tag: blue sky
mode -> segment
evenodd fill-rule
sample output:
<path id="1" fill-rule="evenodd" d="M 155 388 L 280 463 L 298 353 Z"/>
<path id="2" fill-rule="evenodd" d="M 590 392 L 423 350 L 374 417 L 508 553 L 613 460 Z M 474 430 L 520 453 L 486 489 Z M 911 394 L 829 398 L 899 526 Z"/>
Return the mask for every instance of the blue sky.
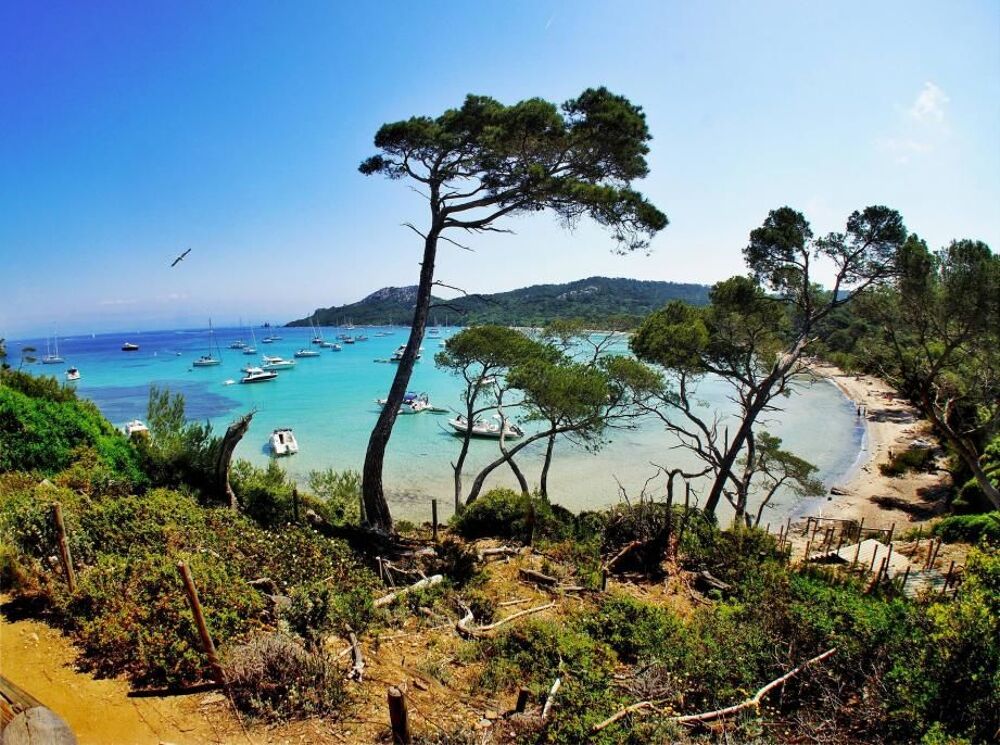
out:
<path id="1" fill-rule="evenodd" d="M 471 291 L 491 291 L 598 274 L 708 283 L 742 271 L 740 249 L 770 208 L 788 204 L 805 212 L 819 233 L 840 227 L 851 210 L 878 202 L 901 210 L 909 227 L 937 246 L 967 236 L 1000 246 L 1000 2 L 510 2 L 506 3 L 46 2 L 7 0 L 0 13 L 0 336 L 97 331 L 235 323 L 237 319 L 284 321 L 330 304 L 353 301 L 379 287 L 415 283 L 421 241 L 399 223 L 426 221 L 422 200 L 401 183 L 363 177 L 356 171 L 379 124 L 417 114 L 436 115 L 472 91 L 510 102 L 537 95 L 560 102 L 593 85 L 606 85 L 644 107 L 652 131 L 651 176 L 639 185 L 672 219 L 647 256 L 616 257 L 604 232 L 586 224 L 569 233 L 546 215 L 512 221 L 516 235 L 477 238 L 474 253 L 445 248 L 438 264 L 438 278 Z M 177 269 L 168 269 L 171 258 L 190 245 L 194 251 Z"/>

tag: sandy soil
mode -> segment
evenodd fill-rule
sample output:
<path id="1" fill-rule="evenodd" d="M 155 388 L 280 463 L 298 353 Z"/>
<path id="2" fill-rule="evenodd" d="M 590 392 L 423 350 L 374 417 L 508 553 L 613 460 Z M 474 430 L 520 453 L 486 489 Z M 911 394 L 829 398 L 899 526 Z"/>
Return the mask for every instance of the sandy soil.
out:
<path id="1" fill-rule="evenodd" d="M 838 494 L 811 515 L 849 519 L 864 519 L 866 525 L 872 527 L 888 527 L 895 522 L 898 531 L 928 520 L 939 512 L 941 489 L 949 484 L 949 476 L 943 471 L 932 473 L 908 473 L 901 477 L 888 477 L 881 474 L 879 465 L 887 463 L 891 453 L 904 450 L 919 438 L 936 442 L 928 423 L 886 383 L 872 376 L 847 374 L 835 367 L 818 363 L 811 366 L 814 373 L 831 379 L 857 407 L 862 407 L 866 430 L 865 448 L 858 468 L 843 483 L 835 487 Z"/>

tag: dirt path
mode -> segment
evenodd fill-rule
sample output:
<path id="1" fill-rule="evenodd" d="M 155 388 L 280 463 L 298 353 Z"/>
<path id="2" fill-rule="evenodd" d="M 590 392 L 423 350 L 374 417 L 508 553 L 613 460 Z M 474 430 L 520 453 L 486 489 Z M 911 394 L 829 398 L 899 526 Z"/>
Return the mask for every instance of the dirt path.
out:
<path id="1" fill-rule="evenodd" d="M 35 620 L 11 620 L 0 614 L 0 672 L 64 718 L 77 736 L 80 745 L 123 743 L 138 745 L 169 743 L 180 745 L 207 743 L 247 743 L 219 696 L 204 693 L 185 696 L 138 698 L 128 698 L 129 686 L 125 681 L 114 679 L 99 680 L 73 669 L 76 651 L 69 640 L 55 629 Z"/>

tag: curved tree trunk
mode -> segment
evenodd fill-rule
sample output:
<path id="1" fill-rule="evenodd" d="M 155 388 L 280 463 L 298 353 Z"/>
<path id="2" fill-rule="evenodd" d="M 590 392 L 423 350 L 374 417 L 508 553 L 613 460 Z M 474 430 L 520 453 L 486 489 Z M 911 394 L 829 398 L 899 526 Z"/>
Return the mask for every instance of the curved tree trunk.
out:
<path id="1" fill-rule="evenodd" d="M 548 500 L 547 481 L 547 477 L 552 460 L 555 441 L 556 437 L 553 433 L 548 439 L 540 477 L 540 494 L 544 499 Z"/>
<path id="2" fill-rule="evenodd" d="M 369 525 L 378 530 L 388 532 L 392 530 L 392 520 L 383 489 L 382 476 L 385 453 L 399 409 L 407 389 L 426 326 L 432 294 L 434 269 L 438 236 L 440 229 L 435 215 L 434 225 L 426 237 L 416 302 L 410 334 L 387 397 L 370 437 L 363 469 L 362 493 Z"/>
<path id="3" fill-rule="evenodd" d="M 496 459 L 481 470 L 474 481 L 468 497 L 465 502 L 467 506 L 477 499 L 482 489 L 486 479 L 493 470 L 507 462 L 512 462 L 512 458 L 519 452 L 528 445 L 544 437 L 549 436 L 550 432 L 542 431 L 523 440 L 514 447 L 504 453 L 501 457 Z"/>
<path id="4" fill-rule="evenodd" d="M 991 482 L 981 466 L 979 455 L 960 434 L 955 431 L 935 405 L 929 393 L 925 388 L 921 392 L 919 408 L 942 436 L 952 447 L 972 474 L 983 493 L 996 510 L 1000 510 L 1000 488 Z"/>
<path id="5" fill-rule="evenodd" d="M 757 387 L 748 410 L 744 415 L 739 428 L 719 464 L 719 468 L 704 507 L 706 513 L 714 514 L 723 495 L 723 490 L 741 450 L 751 432 L 757 418 L 773 397 L 772 390 L 775 384 L 789 372 L 801 355 L 808 343 L 807 332 L 803 332 L 788 352 L 784 354 L 761 384 Z"/>
<path id="6" fill-rule="evenodd" d="M 247 431 L 255 412 L 251 411 L 232 423 L 228 428 L 220 444 L 215 470 L 216 482 L 220 491 L 231 509 L 238 510 L 238 502 L 229 482 L 229 473 L 232 456 L 235 448 Z"/>

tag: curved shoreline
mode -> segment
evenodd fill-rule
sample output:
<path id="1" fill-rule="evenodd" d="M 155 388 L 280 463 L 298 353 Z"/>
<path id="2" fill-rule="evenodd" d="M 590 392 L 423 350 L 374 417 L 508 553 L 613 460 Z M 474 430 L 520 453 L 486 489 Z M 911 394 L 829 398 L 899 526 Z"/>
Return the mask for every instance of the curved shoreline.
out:
<path id="1" fill-rule="evenodd" d="M 831 488 L 831 496 L 818 504 L 813 503 L 797 513 L 798 518 L 808 515 L 860 520 L 873 527 L 928 520 L 934 507 L 921 497 L 920 491 L 941 486 L 947 482 L 947 475 L 938 473 L 907 473 L 900 477 L 884 476 L 879 467 L 888 462 L 893 451 L 906 449 L 918 438 L 937 440 L 931 435 L 929 423 L 921 418 L 915 408 L 898 397 L 896 391 L 884 381 L 871 375 L 850 375 L 830 364 L 812 361 L 809 366 L 814 375 L 830 380 L 855 407 L 864 407 L 863 440 L 856 461 Z"/>

